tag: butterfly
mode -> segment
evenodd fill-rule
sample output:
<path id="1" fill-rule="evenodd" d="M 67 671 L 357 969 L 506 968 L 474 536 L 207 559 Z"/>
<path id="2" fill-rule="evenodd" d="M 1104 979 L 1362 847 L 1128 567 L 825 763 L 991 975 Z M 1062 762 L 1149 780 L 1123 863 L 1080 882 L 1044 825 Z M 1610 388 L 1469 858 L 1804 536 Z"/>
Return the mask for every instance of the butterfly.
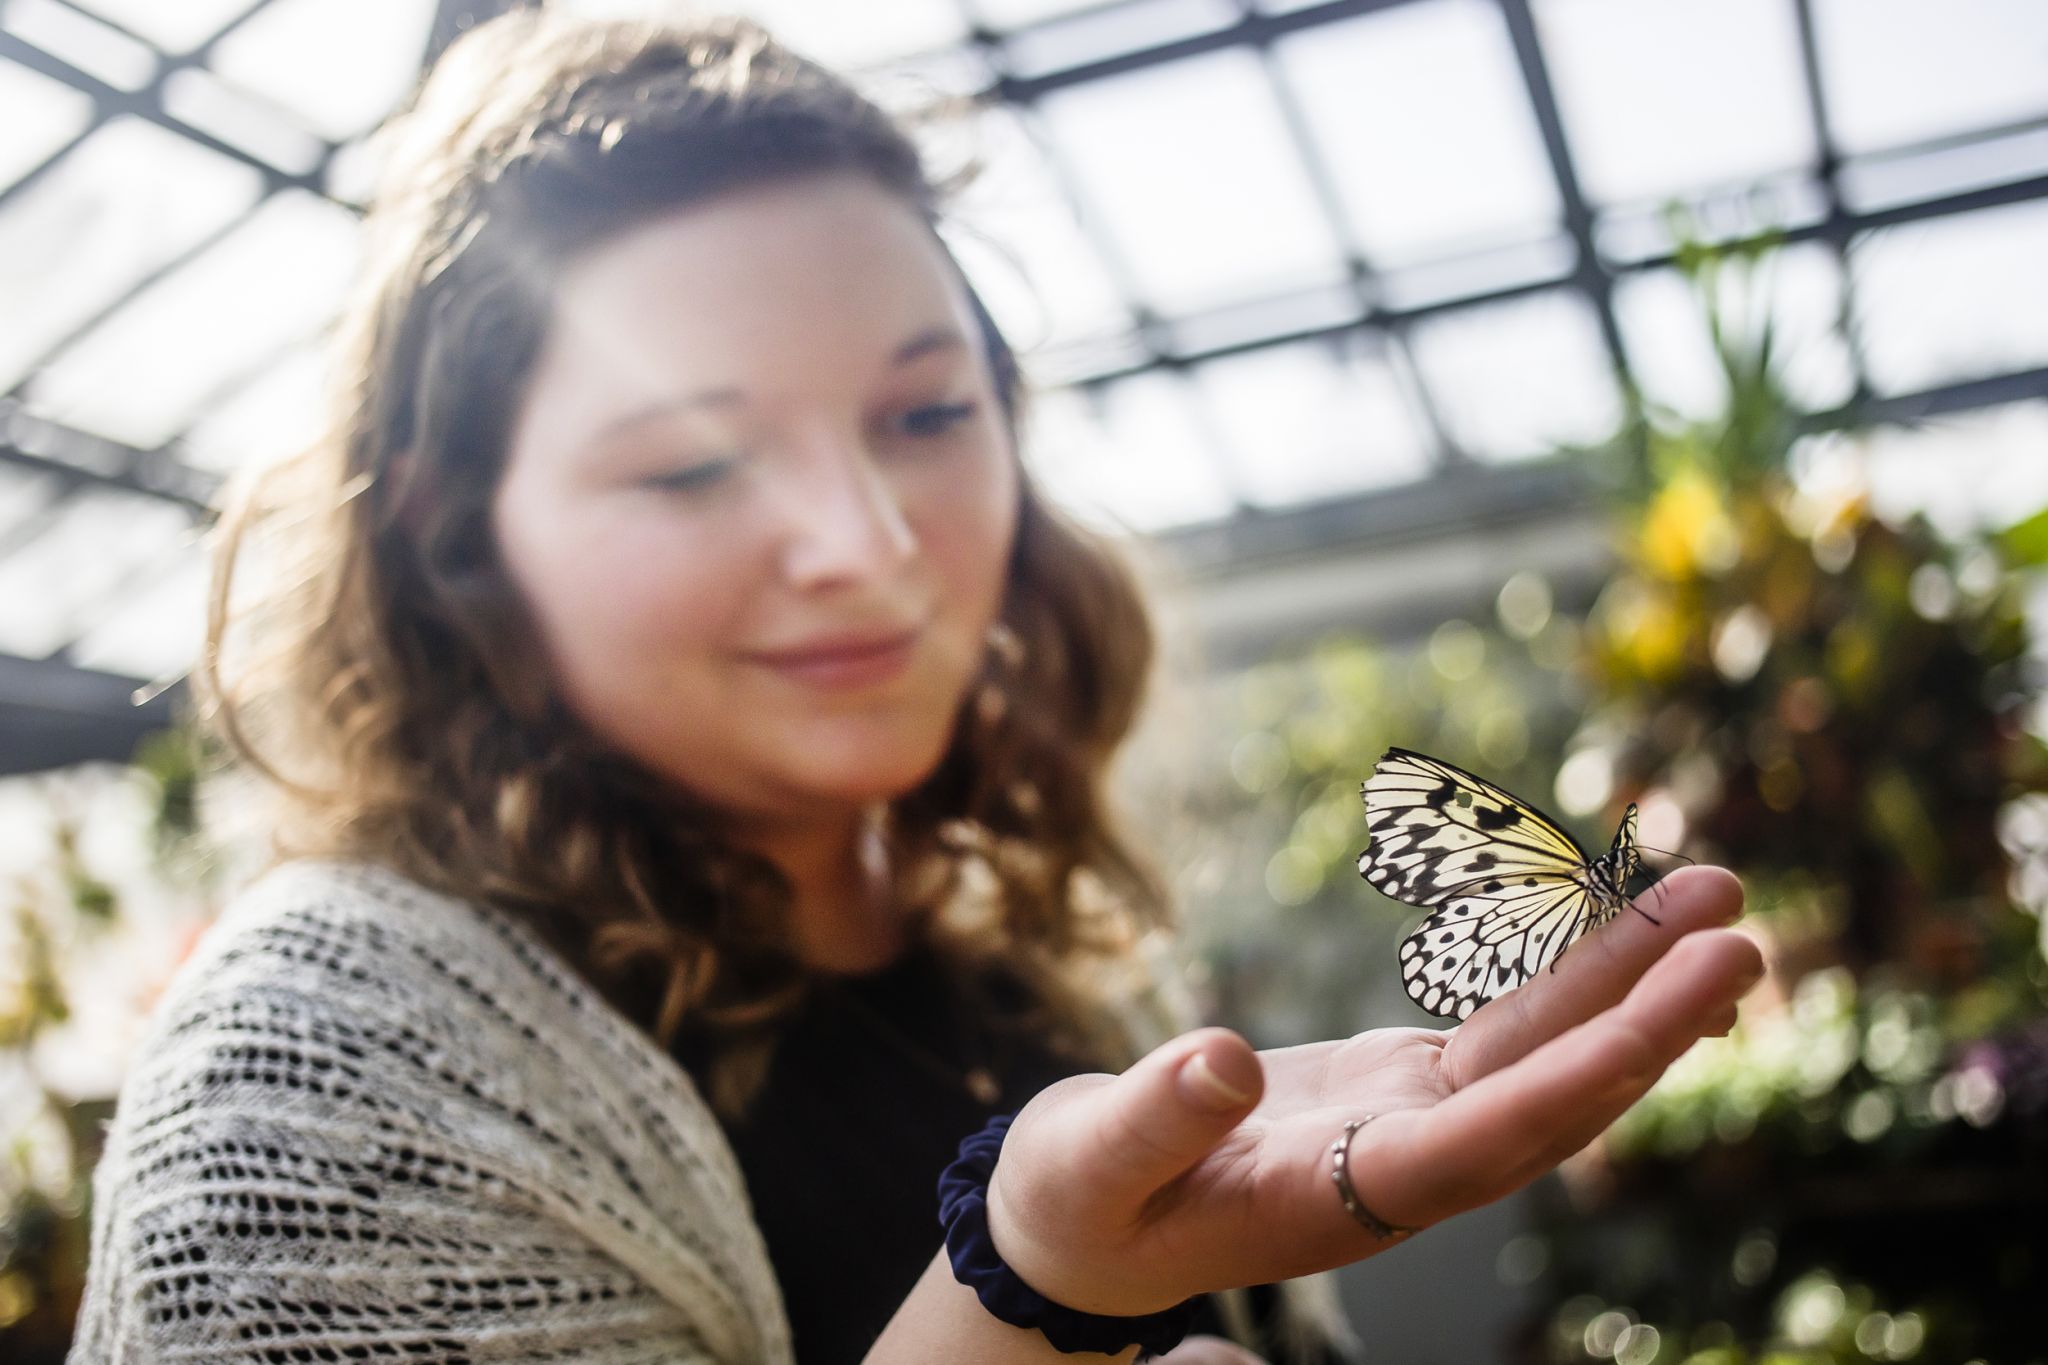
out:
<path id="1" fill-rule="evenodd" d="M 1464 1020 L 1482 1005 L 1524 984 L 1581 936 L 1629 907 L 1627 887 L 1642 865 L 1635 804 L 1628 805 L 1610 849 L 1596 858 L 1552 818 L 1519 798 L 1450 763 L 1410 750 L 1390 747 L 1361 788 L 1372 844 L 1359 856 L 1359 872 L 1373 887 L 1395 900 L 1431 910 L 1400 947 L 1402 978 L 1408 997 L 1435 1016 Z"/>

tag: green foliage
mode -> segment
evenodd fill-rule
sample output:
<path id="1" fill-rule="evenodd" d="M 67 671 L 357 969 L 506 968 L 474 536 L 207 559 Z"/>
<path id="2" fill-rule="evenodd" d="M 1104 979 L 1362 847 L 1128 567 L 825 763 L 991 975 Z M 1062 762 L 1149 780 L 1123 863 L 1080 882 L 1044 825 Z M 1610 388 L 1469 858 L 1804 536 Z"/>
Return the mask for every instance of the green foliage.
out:
<path id="1" fill-rule="evenodd" d="M 1607 1304 L 1595 1296 L 1583 1296 L 1568 1303 L 1553 1323 L 1548 1359 L 1558 1365 L 1611 1360 L 1618 1365 L 1863 1365 L 1875 1361 L 1962 1362 L 1967 1325 L 1959 1326 L 1951 1306 L 1920 1304 L 1904 1307 L 1865 1284 L 1816 1269 L 1785 1286 L 1772 1303 L 1767 1332 L 1760 1341 L 1742 1344 L 1733 1325 L 1716 1319 L 1689 1326 L 1646 1321 L 1628 1307 Z"/>
<path id="2" fill-rule="evenodd" d="M 2048 507 L 2008 527 L 1997 536 L 1996 542 L 2004 557 L 2013 565 L 2034 568 L 2048 567 Z"/>
<path id="3" fill-rule="evenodd" d="M 2030 1324 L 2002 1306 L 2037 1272 L 2038 1207 L 2008 1172 L 2039 1166 L 2048 1098 L 2041 916 L 2048 898 L 2048 762 L 2022 722 L 2041 694 L 2029 670 L 2022 574 L 2048 550 L 2048 513 L 1967 544 L 1945 544 L 1923 520 L 1887 525 L 1854 490 L 1826 497 L 1798 491 L 1789 474 L 1802 420 L 1780 386 L 1769 323 L 1738 325 L 1727 312 L 1729 277 L 1759 277 L 1767 250 L 1681 252 L 1700 289 L 1730 395 L 1725 411 L 1702 423 L 1643 416 L 1628 434 L 1644 476 L 1623 511 L 1620 566 L 1589 619 L 1585 660 L 1614 794 L 1657 803 L 1682 826 L 1689 851 L 1741 871 L 1771 943 L 1777 997 L 1754 1001 L 1729 1039 L 1698 1045 L 1613 1131 L 1585 1204 L 1551 1224 L 1555 1290 L 1568 1297 L 1552 1316 L 1553 1359 L 1736 1365 L 1775 1361 L 1964 1360 L 2027 1343 Z M 1774 1264 L 1744 1273 L 1763 1216 Z M 1621 1243 L 1645 1259 L 1616 1263 Z M 2013 831 L 2040 825 L 2031 847 Z M 1880 1294 L 1854 1278 L 1891 1281 Z"/>
<path id="4" fill-rule="evenodd" d="M 1416 651 L 1392 651 L 1355 637 L 1333 635 L 1300 659 L 1273 662 L 1251 670 L 1232 684 L 1232 703 L 1245 720 L 1216 766 L 1227 773 L 1228 790 L 1213 793 L 1202 839 L 1221 882 L 1190 897 L 1192 946 L 1221 985 L 1228 1014 L 1267 1044 L 1338 1035 L 1375 1023 L 1428 1021 L 1406 1001 L 1393 970 L 1395 941 L 1422 913 L 1379 896 L 1357 876 L 1356 861 L 1364 845 L 1360 782 L 1390 743 L 1419 747 L 1488 773 L 1544 802 L 1573 715 L 1569 683 L 1557 670 L 1573 652 L 1573 624 L 1553 612 L 1541 585 L 1518 581 L 1505 614 L 1530 640 L 1517 639 L 1505 624 L 1447 621 Z"/>
<path id="5" fill-rule="evenodd" d="M 1556 1300 L 1543 1359 L 1722 1365 L 1910 1359 L 1964 1363 L 1981 1342 L 2012 1343 L 2013 1315 L 1993 1310 L 2042 1270 L 2031 1247 L 2039 1200 L 2015 1221 L 2010 1170 L 2040 1170 L 2048 1105 L 2048 926 L 2048 747 L 2024 725 L 2041 700 L 2022 603 L 2029 572 L 2048 562 L 2048 511 L 1964 544 L 1947 543 L 1924 522 L 1885 523 L 1857 491 L 1803 492 L 1791 476 L 1809 419 L 1787 397 L 1769 305 L 1773 239 L 1683 246 L 1678 263 L 1698 287 L 1728 395 L 1720 413 L 1691 422 L 1638 401 L 1611 448 L 1617 569 L 1582 622 L 1557 613 L 1546 585 L 1524 573 L 1503 587 L 1496 623 L 1449 622 L 1412 653 L 1349 638 L 1253 671 L 1238 688 L 1245 728 L 1227 758 L 1242 803 L 1223 852 L 1263 871 L 1205 899 L 1271 908 L 1201 921 L 1219 1000 L 1237 1019 L 1286 1021 L 1277 1039 L 1422 1018 L 1399 997 L 1393 945 L 1421 912 L 1384 901 L 1354 871 L 1365 837 L 1357 787 L 1390 742 L 1441 754 L 1585 826 L 1588 844 L 1603 845 L 1624 800 L 1643 803 L 1646 839 L 1738 870 L 1773 960 L 1773 980 L 1728 1039 L 1696 1047 L 1610 1134 L 1601 1168 L 1542 1238 Z M 1926 1218 L 1968 1242 L 1942 1259 L 1897 1210 L 1923 1183 L 1951 1202 Z"/>
<path id="6" fill-rule="evenodd" d="M 132 767 L 15 779 L 46 808 L 46 852 L 12 878 L 0 938 L 11 940 L 0 979 L 0 1064 L 24 1082 L 7 1095 L 0 1117 L 8 1125 L 0 1149 L 0 1358 L 61 1359 L 82 1285 L 88 1248 L 90 1176 L 112 1100 L 76 1101 L 47 1081 L 37 1061 L 44 1043 L 86 1011 L 120 1010 L 131 1002 L 77 997 L 73 966 L 133 929 L 138 886 L 152 899 L 204 913 L 205 883 L 214 864 L 199 814 L 200 746 L 187 731 L 171 731 L 146 742 Z M 27 844 L 36 833 L 23 827 L 16 834 Z"/>

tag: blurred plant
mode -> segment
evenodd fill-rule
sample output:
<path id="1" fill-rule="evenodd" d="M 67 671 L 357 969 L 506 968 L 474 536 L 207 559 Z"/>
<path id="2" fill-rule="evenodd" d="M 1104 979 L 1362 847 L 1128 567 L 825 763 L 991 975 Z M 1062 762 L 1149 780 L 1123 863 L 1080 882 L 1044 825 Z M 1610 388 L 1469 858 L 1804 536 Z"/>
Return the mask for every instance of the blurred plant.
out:
<path id="1" fill-rule="evenodd" d="M 62 973 L 58 938 L 98 937 L 118 918 L 118 896 L 80 857 L 78 825 L 59 816 L 52 829 L 50 862 L 42 876 L 22 876 L 14 883 L 10 920 L 12 941 L 0 987 L 0 1065 L 11 1077 L 0 1129 L 8 1136 L 0 1160 L 0 1340 L 17 1342 L 10 1359 L 39 1343 L 61 1345 L 68 1332 L 67 1302 L 74 1298 L 82 1275 L 84 1166 L 63 1122 L 70 1108 L 43 1083 L 32 1056 L 40 1036 L 72 1019 L 71 1000 Z"/>
<path id="2" fill-rule="evenodd" d="M 1860 489 L 1801 489 L 1794 468 L 1813 423 L 1786 394 L 1768 297 L 1774 238 L 1678 252 L 1701 301 L 1727 395 L 1717 415 L 1692 421 L 1638 400 L 1610 461 L 1617 569 L 1581 621 L 1560 610 L 1544 580 L 1522 572 L 1502 586 L 1493 622 L 1449 621 L 1411 652 L 1346 638 L 1249 671 L 1233 689 L 1244 728 L 1230 736 L 1188 881 L 1198 948 L 1214 974 L 1212 1004 L 1266 1043 L 1418 1019 L 1396 982 L 1394 941 L 1419 912 L 1382 901 L 1354 872 L 1364 835 L 1357 786 L 1389 742 L 1443 754 L 1554 810 L 1602 845 L 1624 801 L 1642 803 L 1644 840 L 1738 869 L 1774 972 L 1729 1039 L 1696 1047 L 1574 1172 L 1511 1281 L 1553 1293 L 1524 1358 L 1737 1365 L 1755 1362 L 1973 1359 L 1974 1342 L 2023 1343 L 2032 1327 L 2001 1307 L 2048 1266 L 2048 1021 L 2048 750 L 2025 720 L 2046 713 L 2021 604 L 2028 574 L 2048 562 L 2048 510 L 1966 544 L 1946 544 L 1923 519 L 1888 525 Z"/>
<path id="3" fill-rule="evenodd" d="M 1542 796 L 1573 720 L 1572 682 L 1560 672 L 1576 650 L 1574 624 L 1555 612 L 1541 581 L 1523 574 L 1503 590 L 1501 624 L 1447 621 L 1418 649 L 1396 652 L 1354 636 L 1329 636 L 1304 657 L 1261 664 L 1229 682 L 1226 704 L 1235 714 L 1213 763 L 1223 780 L 1202 796 L 1185 849 L 1173 850 L 1189 912 L 1188 946 L 1212 984 L 1211 1008 L 1270 1045 L 1340 1034 L 1375 1024 L 1424 1022 L 1427 1017 L 1407 1002 L 1394 972 L 1396 938 L 1422 912 L 1378 898 L 1357 876 L 1356 861 L 1364 842 L 1359 783 L 1389 743 L 1423 747 Z M 1361 898 L 1380 901 L 1386 913 L 1360 917 Z M 1275 933 L 1276 906 L 1286 931 Z"/>
<path id="4" fill-rule="evenodd" d="M 1868 1286 L 1851 1280 L 1845 1283 L 1826 1271 L 1814 1271 L 1787 1285 L 1772 1304 L 1768 1334 L 1761 1346 L 1740 1345 L 1734 1326 L 1714 1320 L 1691 1326 L 1648 1322 L 1629 1307 L 1609 1305 L 1593 1295 L 1573 1299 L 1553 1322 L 1548 1360 L 1560 1364 L 1613 1360 L 1617 1365 L 1863 1365 L 1867 1362 L 1919 1361 L 1926 1365 L 1961 1365 L 1972 1356 L 1951 1316 L 1939 1306 L 1882 1307 L 1886 1300 Z"/>
<path id="5" fill-rule="evenodd" d="M 1682 423 L 1641 412 L 1623 444 L 1646 477 L 1625 504 L 1620 569 L 1599 599 L 1589 624 L 1588 683 L 1603 702 L 1599 724 L 1582 738 L 1605 760 L 1614 794 L 1668 796 L 1687 846 L 1706 857 L 1737 859 L 1762 908 L 1790 902 L 1805 918 L 1800 934 L 1813 963 L 1900 964 L 1933 984 L 1960 985 L 2002 965 L 1990 959 L 2012 936 L 1998 823 L 2002 807 L 2020 793 L 2048 789 L 2048 749 L 2020 723 L 2040 684 L 2030 674 L 2017 564 L 2035 531 L 1950 547 L 1920 518 L 1895 527 L 1876 519 L 1860 492 L 1801 493 L 1790 475 L 1803 418 L 1783 389 L 1769 307 L 1751 303 L 1747 328 L 1730 323 L 1728 297 L 1754 295 L 1772 244 L 1765 238 L 1714 251 L 1688 245 L 1678 260 L 1699 291 L 1730 395 L 1722 414 Z"/>
<path id="6" fill-rule="evenodd" d="M 125 1008 L 140 1016 L 207 920 L 211 864 L 196 810 L 200 751 L 190 736 L 175 731 L 148 742 L 133 767 L 15 779 L 8 795 L 25 810 L 40 808 L 48 840 L 11 878 L 10 910 L 0 934 L 0 1072 L 8 1077 L 0 1102 L 0 1358 L 24 1364 L 64 1359 L 83 1282 L 88 1248 L 89 1183 L 113 1099 L 71 1095 L 44 1073 L 50 1047 L 83 1021 L 117 1033 L 125 1022 L 109 1014 Z M 105 960 L 122 936 L 135 932 L 131 901 L 138 889 L 148 899 L 174 907 L 169 939 L 173 959 L 149 961 L 125 998 L 81 994 L 76 975 L 88 959 Z M 18 846 L 34 850 L 30 820 L 14 819 Z"/>
<path id="7" fill-rule="evenodd" d="M 1926 1147 L 1925 1133 L 1958 1121 L 1985 1128 L 2011 1106 L 2030 1116 L 2048 1107 L 2048 1086 L 2037 1072 L 2038 1020 L 2010 1033 L 1991 1033 L 1991 1025 L 2013 1013 L 1996 980 L 1946 997 L 1869 981 L 1862 990 L 1845 967 L 1810 972 L 1781 1008 L 1752 1007 L 1726 1038 L 1704 1040 L 1676 1063 L 1648 1097 L 1625 1115 L 1606 1135 L 1612 1159 L 1688 1157 L 1706 1143 L 1739 1144 L 1763 1132 L 1780 1145 L 1810 1155 L 1861 1144 L 1882 1161 L 1907 1161 Z"/>
<path id="8" fill-rule="evenodd" d="M 1807 974 L 1787 999 L 1748 1011 L 1729 1038 L 1697 1044 L 1608 1134 L 1604 1150 L 1581 1157 L 1525 1244 L 1502 1258 L 1502 1278 L 1545 1279 L 1559 1300 L 1519 1359 L 1717 1365 L 1909 1360 L 1935 1365 L 2039 1360 L 2042 1341 L 2027 1292 L 2043 1271 L 2042 1216 L 2048 1213 L 2048 1089 L 2042 1021 L 1957 1046 L 2005 1009 L 1974 991 L 1942 998 L 1833 967 Z"/>
<path id="9" fill-rule="evenodd" d="M 1658 817 L 1644 835 L 1740 870 L 1772 958 L 1773 980 L 1726 1040 L 1699 1045 L 1572 1170 L 1574 1203 L 1548 1220 L 1545 1245 L 1557 1307 L 1549 1347 L 1529 1359 L 1714 1362 L 1917 1359 L 1950 1362 L 2039 1344 L 2013 1297 L 2041 1270 L 2048 1091 L 2048 974 L 2042 956 L 2048 881 L 2048 750 L 2024 722 L 2041 697 L 2022 608 L 2023 574 L 2048 559 L 2048 513 L 1965 544 L 1945 544 L 1925 521 L 1881 522 L 1860 490 L 1801 491 L 1792 472 L 1805 421 L 1783 389 L 1768 308 L 1753 301 L 1773 244 L 1763 240 L 1678 255 L 1701 297 L 1729 396 L 1720 415 L 1691 423 L 1640 407 L 1620 445 L 1637 477 L 1621 501 L 1620 568 L 1593 606 L 1580 669 L 1597 703 L 1567 762 L 1604 801 L 1637 800 Z M 1865 1282 L 1912 1311 L 1881 1310 Z M 1739 321 L 1728 300 L 1751 296 Z"/>

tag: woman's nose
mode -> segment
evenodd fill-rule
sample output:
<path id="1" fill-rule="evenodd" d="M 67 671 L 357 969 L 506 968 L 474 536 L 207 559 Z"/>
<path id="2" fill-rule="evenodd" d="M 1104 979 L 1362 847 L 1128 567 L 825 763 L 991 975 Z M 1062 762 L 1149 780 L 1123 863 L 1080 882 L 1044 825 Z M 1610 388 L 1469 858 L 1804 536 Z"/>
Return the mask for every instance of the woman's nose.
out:
<path id="1" fill-rule="evenodd" d="M 787 532 L 783 570 L 793 586 L 813 587 L 885 576 L 896 571 L 916 550 L 917 542 L 898 489 L 865 449 L 841 447 L 799 464 L 784 490 Z"/>

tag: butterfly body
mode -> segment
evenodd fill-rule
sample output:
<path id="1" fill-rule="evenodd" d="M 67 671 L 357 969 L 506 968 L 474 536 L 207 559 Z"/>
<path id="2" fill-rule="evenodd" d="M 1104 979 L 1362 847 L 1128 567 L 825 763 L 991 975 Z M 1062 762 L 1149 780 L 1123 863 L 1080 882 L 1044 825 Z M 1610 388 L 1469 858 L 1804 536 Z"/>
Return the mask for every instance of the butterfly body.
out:
<path id="1" fill-rule="evenodd" d="M 1439 1017 L 1464 1019 L 1483 1004 L 1523 984 L 1583 934 L 1629 907 L 1627 887 L 1641 866 L 1634 805 L 1628 807 L 1610 849 L 1595 858 L 1557 822 L 1533 806 L 1458 767 L 1412 750 L 1388 749 L 1361 790 L 1373 843 L 1359 858 L 1360 875 L 1388 897 L 1432 911 L 1402 943 L 1400 957 L 1404 986 L 1412 1000 Z"/>

